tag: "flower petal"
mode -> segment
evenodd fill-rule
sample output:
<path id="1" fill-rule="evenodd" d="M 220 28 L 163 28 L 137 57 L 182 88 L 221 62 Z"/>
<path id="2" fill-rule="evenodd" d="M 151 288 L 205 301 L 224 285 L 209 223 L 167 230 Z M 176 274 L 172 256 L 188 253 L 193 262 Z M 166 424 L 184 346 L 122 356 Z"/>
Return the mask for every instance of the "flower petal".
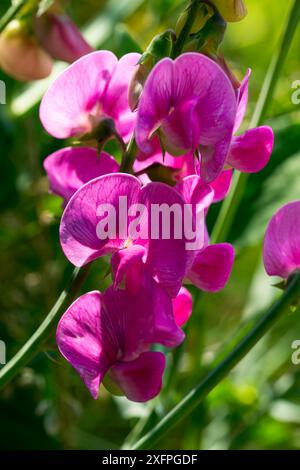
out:
<path id="1" fill-rule="evenodd" d="M 53 83 L 44 95 L 40 109 L 40 118 L 44 127 L 48 133 L 57 138 L 68 138 L 80 133 L 88 132 L 88 118 L 89 114 L 93 114 L 108 86 L 118 62 L 114 54 L 109 51 L 97 51 L 86 55 L 75 62 L 66 69 L 61 74 Z"/>
<path id="2" fill-rule="evenodd" d="M 116 352 L 109 341 L 104 349 L 101 336 L 101 308 L 102 301 L 100 292 L 95 291 L 85 294 L 75 301 L 68 309 L 62 317 L 58 325 L 56 336 L 58 346 L 61 353 L 71 364 L 78 372 L 94 399 L 98 398 L 99 387 L 104 375 L 114 362 Z"/>
<path id="3" fill-rule="evenodd" d="M 141 354 L 136 360 L 125 363 L 119 363 L 112 367 L 109 373 L 110 376 L 123 391 L 128 399 L 135 402 L 145 402 L 152 399 L 159 394 L 162 386 L 162 378 L 165 367 L 165 356 L 159 352 L 152 352 L 148 351 Z"/>
<path id="4" fill-rule="evenodd" d="M 179 183 L 176 185 L 176 189 L 183 198 L 186 204 L 190 204 L 197 205 L 197 211 L 203 211 L 207 210 L 212 203 L 214 199 L 214 192 L 211 186 L 203 182 L 200 177 L 195 175 L 192 175 L 185 178 Z"/>
<path id="5" fill-rule="evenodd" d="M 158 128 L 161 122 L 168 114 L 172 106 L 172 94 L 173 72 L 173 63 L 171 59 L 165 58 L 156 65 L 148 77 L 142 94 L 140 99 L 137 116 L 136 133 L 136 142 L 140 149 L 146 154 L 151 154 L 155 150 L 154 146 L 155 142 L 151 142 L 151 138 L 153 134 Z"/>
<path id="6" fill-rule="evenodd" d="M 224 170 L 214 181 L 210 183 L 210 187 L 213 189 L 214 193 L 214 197 L 213 202 L 216 203 L 221 201 L 226 198 L 229 192 L 231 186 L 232 178 L 232 170 L 228 169 L 230 170 Z"/>
<path id="7" fill-rule="evenodd" d="M 300 200 L 289 204 L 283 207 L 274 215 L 269 224 L 266 233 L 264 243 L 263 256 L 265 268 L 267 272 L 270 276 L 279 276 L 283 278 L 287 278 L 296 270 L 300 268 Z"/>
<path id="8" fill-rule="evenodd" d="M 243 80 L 239 89 L 238 103 L 238 107 L 236 116 L 234 129 L 234 133 L 236 133 L 240 127 L 244 119 L 246 113 L 248 102 L 248 94 L 249 80 L 252 72 L 249 68 Z"/>
<path id="9" fill-rule="evenodd" d="M 180 327 L 184 325 L 189 319 L 192 313 L 193 302 L 192 297 L 190 293 L 186 288 L 182 287 L 179 292 L 176 298 L 172 300 L 175 320 L 177 325 Z"/>
<path id="10" fill-rule="evenodd" d="M 126 282 L 126 288 L 132 292 L 137 292 L 140 286 L 141 277 L 143 272 L 143 267 L 141 267 L 142 260 L 146 254 L 146 250 L 144 246 L 138 245 L 131 245 L 130 247 L 120 250 L 119 250 L 113 254 L 111 262 L 114 282 L 114 287 L 117 288 L 122 282 L 130 269 L 130 279 L 126 278 L 129 282 L 129 286 Z"/>
<path id="11" fill-rule="evenodd" d="M 130 80 L 136 69 L 141 56 L 140 54 L 135 53 L 131 53 L 123 56 L 119 61 L 114 71 L 109 83 L 109 87 L 106 92 L 103 103 L 104 110 L 109 116 L 117 118 L 126 111 L 129 111 L 128 96 L 128 91 Z"/>
<path id="12" fill-rule="evenodd" d="M 190 281 L 201 290 L 209 292 L 217 292 L 225 287 L 231 273 L 234 257 L 234 251 L 232 245 L 224 243 L 226 244 L 210 245 L 198 254 L 192 267 L 187 276 L 188 280 Z"/>
<path id="13" fill-rule="evenodd" d="M 255 173 L 260 171 L 268 164 L 274 145 L 274 134 L 272 129 L 266 125 L 258 128 L 250 129 L 242 135 L 238 137 L 234 137 L 232 143 L 229 155 L 227 159 L 227 163 L 239 171 L 247 173 Z"/>
<path id="14" fill-rule="evenodd" d="M 120 167 L 113 157 L 104 152 L 99 155 L 96 149 L 84 147 L 69 147 L 60 150 L 52 154 L 45 159 L 44 165 L 50 184 L 50 188 L 52 192 L 62 197 L 66 203 L 77 190 L 84 184 L 93 179 L 106 174 L 117 172 Z"/>
<path id="15" fill-rule="evenodd" d="M 108 288 L 103 295 L 103 301 L 105 305 L 105 309 L 110 320 L 105 317 L 105 328 L 110 328 L 111 331 L 109 336 L 115 338 L 115 342 L 118 343 L 118 360 L 127 362 L 136 359 L 140 353 L 147 351 L 154 344 L 160 344 L 164 346 L 172 348 L 178 346 L 183 340 L 185 336 L 181 329 L 177 326 L 174 319 L 172 303 L 169 297 L 161 286 L 155 282 L 145 270 L 139 285 L 139 290 L 136 292 L 120 289 Z"/>
<path id="16" fill-rule="evenodd" d="M 150 217 L 149 226 L 151 230 L 148 242 L 146 264 L 147 268 L 152 275 L 167 291 L 172 298 L 177 296 L 186 273 L 194 258 L 195 253 L 186 249 L 186 245 L 188 241 L 185 234 L 184 225 L 184 201 L 178 192 L 174 189 L 162 183 L 150 183 L 142 188 L 140 202 L 146 206 Z M 160 218 L 160 211 L 163 215 Z"/>
<path id="17" fill-rule="evenodd" d="M 141 186 L 139 180 L 133 176 L 119 173 L 102 176 L 87 183 L 78 190 L 70 200 L 63 214 L 60 227 L 60 239 L 62 248 L 68 260 L 76 266 L 81 266 L 103 255 L 123 247 L 127 238 L 123 237 L 116 225 L 114 231 L 114 222 L 121 217 L 119 205 L 120 197 L 125 197 L 127 202 L 128 206 L 137 203 Z M 107 220 L 108 227 L 107 228 L 108 233 L 104 233 L 100 236 L 99 225 L 101 220 Z M 103 219 L 104 211 L 105 207 L 111 216 Z"/>

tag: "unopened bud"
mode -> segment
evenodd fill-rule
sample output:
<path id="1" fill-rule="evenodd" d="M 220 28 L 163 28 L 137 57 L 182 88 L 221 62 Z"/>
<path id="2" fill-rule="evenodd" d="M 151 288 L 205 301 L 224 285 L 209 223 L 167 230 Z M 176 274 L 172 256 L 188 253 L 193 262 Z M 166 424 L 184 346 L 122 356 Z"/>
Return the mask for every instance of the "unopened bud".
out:
<path id="1" fill-rule="evenodd" d="M 52 68 L 53 62 L 51 58 L 39 45 L 35 38 L 29 35 L 26 29 L 21 22 L 17 20 L 13 20 L 0 35 L 0 67 L 9 75 L 18 80 L 27 81 L 42 79 L 50 75 Z"/>
<path id="2" fill-rule="evenodd" d="M 199 0 L 198 4 L 197 9 L 194 15 L 194 19 L 192 27 L 189 32 L 190 35 L 196 34 L 204 27 L 208 20 L 212 17 L 214 13 L 214 9 L 210 5 Z M 192 3 L 190 3 L 182 13 L 178 20 L 175 28 L 175 32 L 178 37 L 182 31 L 186 23 L 191 12 Z"/>
<path id="3" fill-rule="evenodd" d="M 63 14 L 57 14 L 50 12 L 48 12 L 43 15 L 36 18 L 35 21 L 35 33 L 39 42 L 46 51 L 55 59 L 71 63 L 84 55 L 94 50 L 91 47 L 85 40 L 77 27 L 67 15 Z"/>
<path id="4" fill-rule="evenodd" d="M 217 9 L 223 18 L 228 22 L 236 22 L 240 21 L 245 18 L 247 14 L 247 10 L 245 5 L 244 0 L 210 0 L 211 2 Z"/>
<path id="5" fill-rule="evenodd" d="M 218 11 L 214 10 L 213 14 L 206 22 L 202 29 L 196 33 L 191 35 L 191 40 L 185 45 L 184 50 L 185 52 L 190 51 L 195 51 L 200 52 L 206 55 L 211 56 L 217 55 L 220 46 L 223 40 L 227 25 L 227 24 Z"/>

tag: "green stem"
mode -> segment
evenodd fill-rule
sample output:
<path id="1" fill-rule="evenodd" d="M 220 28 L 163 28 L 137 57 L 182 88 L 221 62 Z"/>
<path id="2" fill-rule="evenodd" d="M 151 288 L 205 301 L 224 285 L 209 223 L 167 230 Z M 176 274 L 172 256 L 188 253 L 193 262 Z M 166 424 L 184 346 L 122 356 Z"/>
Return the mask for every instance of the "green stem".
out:
<path id="1" fill-rule="evenodd" d="M 26 0 L 18 0 L 20 1 L 14 3 L 7 11 L 1 19 L 0 22 L 0 32 L 2 32 L 5 28 L 15 17 L 26 3 Z"/>
<path id="2" fill-rule="evenodd" d="M 132 169 L 134 161 L 137 151 L 137 146 L 134 136 L 130 141 L 125 152 L 123 153 L 122 160 L 119 171 L 123 173 L 132 173 Z"/>
<path id="3" fill-rule="evenodd" d="M 295 0 L 289 15 L 283 35 L 279 50 L 275 52 L 269 67 L 250 125 L 251 128 L 261 125 L 265 119 L 277 85 L 284 64 L 300 19 L 300 0 Z M 244 192 L 249 176 L 248 174 L 242 174 L 236 171 L 233 179 L 232 188 L 230 194 L 224 202 L 222 206 L 212 234 L 212 243 L 218 243 L 227 239 L 243 196 Z"/>
<path id="4" fill-rule="evenodd" d="M 159 424 L 155 427 L 132 447 L 133 450 L 147 449 L 152 448 L 159 439 L 166 434 L 176 425 L 196 408 L 203 400 L 228 374 L 263 337 L 270 329 L 289 309 L 299 299 L 300 293 L 300 273 L 296 273 L 292 279 L 287 289 L 280 298 L 261 319 L 239 343 L 225 359 L 206 376 L 202 382 L 197 386 L 169 413 L 161 420 Z"/>
<path id="5" fill-rule="evenodd" d="M 57 322 L 64 311 L 74 299 L 82 285 L 87 275 L 90 266 L 88 265 L 83 268 L 75 268 L 68 284 L 43 322 L 31 337 L 9 362 L 0 370 L 0 389 L 6 386 L 9 381 L 15 377 L 18 373 L 34 356 L 52 332 L 54 326 Z"/>
<path id="6" fill-rule="evenodd" d="M 172 53 L 172 58 L 174 59 L 179 56 L 182 52 L 184 46 L 189 36 L 191 29 L 192 28 L 196 18 L 196 15 L 199 4 L 199 0 L 191 0 L 191 4 L 187 7 L 189 10 L 186 21 L 174 45 L 174 47 Z"/>

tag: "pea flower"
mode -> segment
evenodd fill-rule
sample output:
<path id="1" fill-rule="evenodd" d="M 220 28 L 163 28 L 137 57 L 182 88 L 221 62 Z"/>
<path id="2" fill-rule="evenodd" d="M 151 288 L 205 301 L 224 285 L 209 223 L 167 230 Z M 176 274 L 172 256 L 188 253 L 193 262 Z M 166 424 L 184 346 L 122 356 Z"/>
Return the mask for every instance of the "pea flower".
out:
<path id="1" fill-rule="evenodd" d="M 255 173 L 260 171 L 268 164 L 274 145 L 274 134 L 272 128 L 268 126 L 261 126 L 249 130 L 238 136 L 233 136 L 229 153 L 226 160 L 226 164 L 242 172 L 249 173 Z M 234 133 L 235 135 L 242 123 L 246 112 L 248 101 L 248 87 L 251 70 L 249 69 L 238 91 L 238 106 L 234 129 Z"/>
<path id="2" fill-rule="evenodd" d="M 205 238 L 205 242 L 202 248 L 196 252 L 195 257 L 192 264 L 186 273 L 185 282 L 191 283 L 200 289 L 207 292 L 217 292 L 223 289 L 228 281 L 231 273 L 234 259 L 234 249 L 230 244 L 226 243 L 209 245 L 208 233 Z M 207 186 L 201 180 L 199 176 L 189 176 L 176 185 L 176 189 L 182 196 L 186 203 L 198 204 L 198 208 L 201 200 L 205 211 L 214 200 L 213 190 L 207 193 Z"/>
<path id="3" fill-rule="evenodd" d="M 300 269 L 300 201 L 296 201 L 288 204 L 283 207 L 274 215 L 269 224 L 266 233 L 264 241 L 263 254 L 264 263 L 267 274 L 271 276 L 278 276 L 284 279 L 288 279 L 295 271 Z"/>
<path id="4" fill-rule="evenodd" d="M 110 173 L 118 172 L 119 166 L 113 157 L 103 151 L 99 156 L 97 149 L 85 147 L 68 147 L 55 152 L 46 158 L 44 162 L 44 167 L 46 171 L 50 185 L 50 190 L 55 194 L 64 198 L 64 204 L 65 206 L 71 197 L 82 185 L 95 178 Z"/>
<path id="5" fill-rule="evenodd" d="M 185 227 L 185 202 L 179 193 L 174 189 L 162 183 L 150 183 L 144 186 L 136 177 L 126 174 L 117 173 L 99 177 L 82 186 L 71 198 L 63 214 L 60 227 L 60 237 L 62 249 L 70 262 L 77 266 L 81 266 L 103 255 L 114 254 L 115 258 L 117 284 L 121 281 L 129 265 L 141 259 L 149 272 L 168 292 L 173 299 L 178 294 L 184 277 L 194 258 L 194 251 L 188 248 L 186 244 L 196 241 L 196 245 L 201 247 L 204 242 L 204 212 L 197 217 L 197 223 L 195 228 L 193 215 L 188 210 L 189 225 Z M 152 212 L 153 208 L 158 210 L 154 217 Z"/>
<path id="6" fill-rule="evenodd" d="M 54 59 L 72 63 L 72 62 L 89 53 L 93 50 L 85 40 L 77 27 L 67 15 L 62 13 L 60 15 L 49 10 L 48 12 L 35 18 L 34 26 L 34 30 L 40 44 Z"/>
<path id="7" fill-rule="evenodd" d="M 152 399 L 159 393 L 162 383 L 162 377 L 165 366 L 165 356 L 160 352 L 153 352 L 149 349 L 155 344 L 160 344 L 168 348 L 177 346 L 184 340 L 184 333 L 176 324 L 174 316 L 172 302 L 164 290 L 149 276 L 145 274 L 137 292 L 133 294 L 125 290 L 109 288 L 103 293 L 96 291 L 88 293 L 82 296 L 73 303 L 62 317 L 57 328 L 57 343 L 61 353 L 72 365 L 78 372 L 94 399 L 97 399 L 101 382 L 111 389 L 125 394 L 128 399 L 138 402 L 142 402 Z M 182 322 L 185 318 L 179 317 L 178 323 Z"/>
<path id="8" fill-rule="evenodd" d="M 53 83 L 44 95 L 40 109 L 40 119 L 47 132 L 57 138 L 62 139 L 77 136 L 81 137 L 86 134 L 91 134 L 97 130 L 105 138 L 108 125 L 113 126 L 121 137 L 127 141 L 132 134 L 136 116 L 131 111 L 128 104 L 128 88 L 130 80 L 140 56 L 139 54 L 131 53 L 122 57 L 119 61 L 111 51 L 96 51 L 84 56 L 69 66 Z"/>
<path id="9" fill-rule="evenodd" d="M 179 292 L 176 298 L 172 300 L 174 318 L 177 325 L 181 327 L 187 322 L 190 317 L 192 313 L 192 309 L 193 305 L 192 296 L 188 290 L 184 287 L 182 287 Z"/>
<path id="10" fill-rule="evenodd" d="M 230 148 L 237 107 L 236 96 L 230 81 L 221 68 L 213 61 L 204 55 L 196 53 L 184 53 L 174 61 L 168 58 L 161 60 L 152 70 L 146 82 L 140 101 L 137 114 L 136 135 L 136 142 L 143 153 L 149 155 L 153 153 L 154 147 L 153 137 L 158 133 L 166 151 L 173 155 L 178 156 L 194 151 L 199 148 L 201 153 L 201 176 L 205 182 L 212 182 L 222 171 Z"/>
<path id="11" fill-rule="evenodd" d="M 160 179 L 164 178 L 167 183 L 173 186 L 177 183 L 179 183 L 188 176 L 196 175 L 200 176 L 200 163 L 191 152 L 176 158 L 168 153 L 163 154 L 160 147 L 158 139 L 156 140 L 154 153 L 149 156 L 145 155 L 141 152 L 138 153 L 137 158 L 134 164 L 134 170 L 138 175 L 143 176 L 143 181 L 146 181 L 144 174 L 148 176 L 152 180 L 156 181 Z M 232 169 L 226 169 L 213 181 L 208 185 L 213 189 L 214 193 L 213 203 L 216 203 L 221 201 L 227 196 L 231 186 L 232 178 Z M 200 178 L 198 180 L 200 184 L 204 183 L 202 179 Z"/>

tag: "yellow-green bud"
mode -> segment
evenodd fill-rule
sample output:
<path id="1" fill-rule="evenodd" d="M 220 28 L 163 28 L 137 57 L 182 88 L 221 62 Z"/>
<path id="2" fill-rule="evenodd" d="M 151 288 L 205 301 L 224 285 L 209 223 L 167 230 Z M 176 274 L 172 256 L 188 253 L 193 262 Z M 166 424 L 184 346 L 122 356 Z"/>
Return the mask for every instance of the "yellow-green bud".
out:
<path id="1" fill-rule="evenodd" d="M 245 18 L 247 14 L 247 10 L 245 5 L 244 0 L 210 0 L 211 2 L 217 9 L 223 18 L 228 22 L 236 22 L 240 21 Z"/>
<path id="2" fill-rule="evenodd" d="M 197 9 L 192 27 L 188 34 L 192 35 L 195 34 L 202 30 L 205 25 L 210 18 L 214 15 L 214 10 L 210 5 L 199 0 L 199 3 Z M 191 4 L 183 11 L 178 20 L 175 28 L 175 32 L 178 37 L 182 31 L 190 14 L 190 10 L 192 5 Z"/>

